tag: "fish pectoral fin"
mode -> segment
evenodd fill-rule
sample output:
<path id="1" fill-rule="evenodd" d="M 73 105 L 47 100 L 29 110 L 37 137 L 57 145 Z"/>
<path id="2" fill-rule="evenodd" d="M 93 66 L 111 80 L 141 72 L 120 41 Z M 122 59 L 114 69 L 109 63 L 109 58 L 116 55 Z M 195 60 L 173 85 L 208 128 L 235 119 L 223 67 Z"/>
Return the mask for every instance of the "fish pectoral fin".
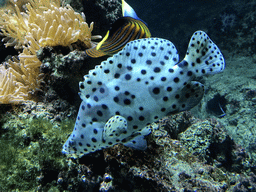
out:
<path id="1" fill-rule="evenodd" d="M 128 147 L 130 147 L 139 150 L 145 150 L 147 147 L 147 142 L 145 138 L 145 136 L 149 135 L 151 133 L 151 129 L 150 126 L 148 126 L 139 131 L 135 133 L 129 132 L 128 129 L 127 124 L 127 120 L 123 117 L 118 115 L 114 115 L 116 116 L 111 117 L 106 123 L 104 127 L 103 136 L 103 140 L 106 142 L 110 142 L 115 143 L 117 139 L 118 140 L 123 144 Z"/>
<path id="2" fill-rule="evenodd" d="M 127 133 L 127 120 L 123 117 L 118 115 L 114 115 L 116 116 L 111 117 L 106 123 L 104 127 L 103 135 L 103 139 L 106 141 L 119 139 L 120 140 L 125 137 L 125 136 Z"/>

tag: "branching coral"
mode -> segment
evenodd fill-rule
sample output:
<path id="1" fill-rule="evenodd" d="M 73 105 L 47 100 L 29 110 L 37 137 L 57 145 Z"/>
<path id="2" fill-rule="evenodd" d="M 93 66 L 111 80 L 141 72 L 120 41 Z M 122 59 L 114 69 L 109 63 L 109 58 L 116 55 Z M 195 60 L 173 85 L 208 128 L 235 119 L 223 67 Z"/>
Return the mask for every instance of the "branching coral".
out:
<path id="1" fill-rule="evenodd" d="M 91 23 L 89 27 L 85 20 L 85 16 L 74 11 L 70 5 L 62 6 L 60 0 L 51 1 L 39 0 L 30 0 L 28 4 L 26 4 L 26 12 L 21 12 L 17 4 L 14 4 L 14 10 L 16 11 L 10 10 L 6 11 L 0 10 L 1 17 L 0 22 L 0 28 L 4 36 L 3 41 L 6 41 L 5 46 L 13 46 L 17 49 L 24 49 L 17 59 L 16 57 L 9 61 L 9 68 L 5 69 L 1 66 L 0 75 L 5 77 L 0 84 L 0 103 L 9 103 L 28 99 L 28 92 L 38 89 L 42 80 L 42 76 L 39 69 L 41 64 L 40 60 L 36 57 L 36 53 L 41 47 L 50 46 L 69 46 L 73 43 L 79 40 L 84 43 L 87 48 L 91 48 L 94 44 L 91 40 L 99 38 L 101 36 L 90 36 L 93 28 L 93 23 Z M 24 97 L 17 97 L 20 99 L 1 99 L 1 96 L 5 95 L 9 95 L 16 94 L 20 95 L 21 93 Z M 6 90 L 4 85 L 9 85 L 8 90 Z"/>

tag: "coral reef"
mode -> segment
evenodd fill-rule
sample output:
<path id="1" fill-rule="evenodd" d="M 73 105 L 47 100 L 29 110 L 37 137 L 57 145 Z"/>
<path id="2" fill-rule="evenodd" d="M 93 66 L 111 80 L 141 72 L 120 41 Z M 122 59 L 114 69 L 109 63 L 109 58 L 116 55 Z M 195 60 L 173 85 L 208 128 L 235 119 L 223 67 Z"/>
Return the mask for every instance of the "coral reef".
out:
<path id="1" fill-rule="evenodd" d="M 67 165 L 64 158 L 61 155 L 58 149 L 61 147 L 61 144 L 65 139 L 70 129 L 74 122 L 72 121 L 65 121 L 58 126 L 54 126 L 48 121 L 41 119 L 43 118 L 35 119 L 14 118 L 10 116 L 9 122 L 4 125 L 1 130 L 1 140 L 0 145 L 2 149 L 0 157 L 1 167 L 0 173 L 5 176 L 0 178 L 0 191 L 8 191 L 12 189 L 23 191 L 28 191 L 32 189 L 40 188 L 40 185 L 46 185 L 45 188 L 56 178 L 60 169 L 64 169 Z"/>
<path id="2" fill-rule="evenodd" d="M 43 80 L 42 75 L 40 72 L 41 61 L 37 58 L 36 53 L 41 47 L 50 46 L 71 46 L 72 43 L 80 41 L 84 44 L 86 48 L 90 48 L 94 45 L 92 40 L 101 37 L 97 36 L 91 36 L 91 32 L 93 28 L 93 22 L 89 27 L 85 20 L 85 16 L 74 11 L 71 6 L 67 5 L 63 7 L 60 6 L 60 1 L 47 1 L 37 0 L 33 1 L 31 0 L 26 6 L 26 12 L 21 12 L 17 5 L 14 3 L 15 13 L 10 10 L 8 12 L 1 10 L 2 16 L 0 23 L 0 27 L 3 35 L 6 36 L 3 40 L 6 46 L 15 46 L 16 49 L 23 49 L 22 53 L 20 53 L 18 58 L 14 58 L 8 62 L 8 69 L 4 70 L 5 68 L 1 67 L 1 72 L 7 82 L 4 83 L 9 84 L 11 89 L 2 88 L 2 95 L 3 99 L 0 100 L 0 103 L 9 103 L 13 102 L 16 103 L 30 98 L 28 93 L 33 92 L 40 88 L 40 84 Z M 17 88 L 16 83 L 22 84 L 17 87 L 23 87 L 22 92 Z M 12 100 L 14 94 L 20 96 L 17 98 Z M 13 75 L 6 75 L 10 73 Z M 9 76 L 13 77 L 11 80 Z"/>
<path id="3" fill-rule="evenodd" d="M 73 51 L 67 50 L 59 47 L 53 48 L 49 47 L 45 47 L 40 49 L 37 53 L 38 58 L 42 61 L 41 70 L 44 74 L 48 74 L 43 78 L 47 82 L 47 86 L 59 95 L 60 98 L 64 99 L 70 103 L 76 106 L 80 106 L 80 98 L 78 94 L 79 90 L 79 86 L 78 85 L 81 80 L 86 73 L 95 66 L 96 63 L 101 63 L 99 62 L 107 58 L 105 57 L 97 59 L 87 58 L 84 51 L 82 51 L 78 48 Z"/>
<path id="4" fill-rule="evenodd" d="M 207 118 L 218 118 L 218 120 L 234 141 L 236 143 L 242 146 L 246 150 L 249 155 L 249 158 L 253 165 L 255 165 L 255 160 L 256 154 L 254 148 L 255 145 L 256 127 L 255 93 L 255 65 L 254 58 L 249 57 L 234 56 L 236 57 L 230 57 L 230 60 L 226 62 L 228 67 L 222 76 L 211 77 L 207 80 L 210 82 L 215 82 L 208 85 L 209 89 L 200 108 L 194 109 L 193 112 L 202 119 Z M 219 93 L 219 102 L 225 101 L 222 106 L 226 108 L 225 110 L 226 116 L 221 118 L 220 118 L 220 113 L 209 113 L 207 107 L 207 103 L 213 99 L 217 94 L 215 93 Z"/>
<path id="5" fill-rule="evenodd" d="M 128 191 L 207 191 L 224 191 L 236 189 L 255 189 L 255 185 L 253 181 L 255 174 L 249 171 L 253 168 L 248 162 L 248 156 L 244 149 L 234 143 L 223 129 L 223 128 L 215 119 L 203 120 L 197 119 L 187 112 L 165 118 L 159 125 L 159 129 L 157 124 L 152 125 L 156 130 L 148 137 L 149 145 L 147 151 L 138 151 L 119 145 L 91 154 L 85 156 L 80 159 L 78 164 L 74 161 L 70 161 L 69 171 L 59 173 L 58 187 L 62 190 L 73 189 L 73 190 Z M 178 139 L 170 139 L 171 126 L 175 121 L 180 126 L 178 132 Z M 202 139 L 193 138 L 192 133 L 197 133 Z M 248 174 L 238 175 L 242 172 L 248 171 Z M 200 136 L 200 130 L 206 133 Z M 201 150 L 194 146 L 200 146 Z"/>
<path id="6" fill-rule="evenodd" d="M 157 124 L 152 124 L 154 130 L 152 135 L 148 136 L 148 149 L 144 151 L 137 151 L 122 145 L 118 145 L 85 156 L 76 161 L 68 159 L 60 153 L 61 146 L 72 129 L 74 120 L 65 119 L 67 115 L 74 118 L 76 112 L 70 114 L 60 114 L 69 110 L 68 106 L 61 107 L 60 103 L 53 104 L 46 106 L 42 103 L 36 106 L 26 104 L 22 115 L 17 111 L 18 117 L 9 113 L 1 115 L 1 138 L 0 147 L 7 149 L 1 151 L 0 159 L 1 173 L 7 176 L 0 179 L 0 190 L 6 191 L 10 188 L 23 191 L 39 190 L 46 191 L 52 190 L 57 191 L 71 190 L 76 191 L 108 191 L 132 191 L 136 190 L 145 191 L 166 191 L 199 190 L 222 191 L 231 190 L 235 191 L 244 190 L 255 190 L 255 177 L 253 166 L 247 152 L 233 141 L 227 134 L 220 123 L 214 119 L 202 120 L 194 117 L 189 112 L 185 112 L 164 118 Z M 46 101 L 50 101 L 54 98 L 50 98 Z"/>
<path id="7" fill-rule="evenodd" d="M 109 25 L 110 27 L 118 18 L 122 16 L 122 11 L 121 0 L 110 0 L 112 1 L 106 0 L 86 0 L 88 1 L 83 1 L 83 5 L 84 11 L 86 14 L 86 19 L 89 21 L 94 21 L 95 23 L 94 30 L 95 34 L 99 34 L 103 36 L 104 36 L 109 29 Z M 98 17 L 99 13 L 101 13 L 102 17 Z M 140 16 L 141 14 L 137 15 Z"/>

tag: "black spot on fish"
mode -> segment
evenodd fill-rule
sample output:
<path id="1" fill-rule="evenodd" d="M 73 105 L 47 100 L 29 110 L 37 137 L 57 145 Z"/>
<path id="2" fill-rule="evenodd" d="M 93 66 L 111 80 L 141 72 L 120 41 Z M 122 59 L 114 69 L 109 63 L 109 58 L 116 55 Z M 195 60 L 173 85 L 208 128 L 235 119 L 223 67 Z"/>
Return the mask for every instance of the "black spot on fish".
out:
<path id="1" fill-rule="evenodd" d="M 114 79 L 115 77 L 116 79 L 120 77 L 120 75 L 121 74 L 117 73 L 114 75 Z"/>
<path id="2" fill-rule="evenodd" d="M 132 64 L 135 64 L 136 62 L 135 58 L 134 60 L 133 58 L 131 61 Z"/>
<path id="3" fill-rule="evenodd" d="M 155 67 L 154 70 L 155 73 L 158 73 L 162 70 L 158 67 Z"/>
<path id="4" fill-rule="evenodd" d="M 134 119 L 130 116 L 128 116 L 127 119 L 128 121 L 132 121 Z"/>
<path id="5" fill-rule="evenodd" d="M 156 86 L 153 90 L 154 95 L 155 94 L 159 94 L 160 93 L 160 89 L 157 87 Z"/>
<path id="6" fill-rule="evenodd" d="M 168 71 L 171 73 L 175 72 L 174 71 L 171 67 Z"/>
<path id="7" fill-rule="evenodd" d="M 132 102 L 128 99 L 124 99 L 124 104 L 126 105 L 130 105 L 131 103 Z"/>
<path id="8" fill-rule="evenodd" d="M 131 79 L 131 75 L 130 74 L 126 74 L 125 77 L 126 80 L 130 80 Z"/>
<path id="9" fill-rule="evenodd" d="M 139 119 L 140 121 L 144 121 L 145 117 L 144 119 L 144 116 L 140 116 Z"/>
<path id="10" fill-rule="evenodd" d="M 120 90 L 119 86 L 115 86 L 115 90 L 118 91 Z"/>
<path id="11" fill-rule="evenodd" d="M 104 93 L 105 91 L 105 89 L 104 88 L 100 88 L 100 93 Z"/>
<path id="12" fill-rule="evenodd" d="M 117 104 L 119 102 L 119 98 L 118 97 L 114 97 L 113 99 Z"/>
<path id="13" fill-rule="evenodd" d="M 167 90 L 169 92 L 173 91 L 172 90 L 172 88 L 171 87 L 167 87 L 166 91 Z"/>
<path id="14" fill-rule="evenodd" d="M 147 59 L 146 64 L 151 65 L 152 63 L 152 61 L 151 60 L 148 60 Z"/>
<path id="15" fill-rule="evenodd" d="M 146 70 L 142 69 L 144 70 L 141 70 L 141 74 L 145 75 L 146 74 Z"/>
<path id="16" fill-rule="evenodd" d="M 103 114 L 99 109 L 97 112 L 97 115 L 101 117 L 102 115 L 103 117 Z"/>
<path id="17" fill-rule="evenodd" d="M 109 69 L 105 69 L 104 72 L 105 73 L 107 74 L 111 71 Z"/>
<path id="18" fill-rule="evenodd" d="M 161 77 L 161 81 L 166 81 L 166 77 Z"/>
<path id="19" fill-rule="evenodd" d="M 177 77 L 175 77 L 174 80 L 175 83 L 178 83 L 179 82 L 179 78 Z"/>
<path id="20" fill-rule="evenodd" d="M 102 103 L 102 107 L 103 109 L 107 109 L 108 108 L 107 105 L 103 104 Z"/>

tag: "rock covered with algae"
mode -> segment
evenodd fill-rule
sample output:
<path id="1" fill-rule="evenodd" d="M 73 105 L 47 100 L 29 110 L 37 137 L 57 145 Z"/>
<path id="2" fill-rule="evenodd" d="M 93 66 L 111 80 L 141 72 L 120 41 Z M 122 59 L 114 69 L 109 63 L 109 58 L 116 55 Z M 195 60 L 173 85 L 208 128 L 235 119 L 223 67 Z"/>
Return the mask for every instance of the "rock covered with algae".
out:
<path id="1" fill-rule="evenodd" d="M 45 190 L 50 191 L 77 190 L 90 191 L 94 190 L 103 191 L 118 191 L 127 190 L 132 191 L 141 189 L 146 190 L 160 191 L 201 190 L 219 191 L 255 188 L 254 179 L 256 178 L 252 170 L 252 166 L 249 162 L 247 153 L 239 146 L 231 140 L 219 123 L 215 119 L 203 120 L 198 119 L 185 112 L 162 119 L 158 124 L 153 124 L 155 131 L 147 138 L 148 142 L 148 149 L 145 151 L 139 151 L 119 145 L 86 156 L 81 158 L 77 161 L 68 159 L 60 153 L 61 146 L 67 137 L 69 132 L 72 128 L 74 121 L 64 121 L 61 123 L 53 123 L 48 120 L 28 118 L 16 118 L 12 115 L 5 115 L 5 120 L 1 118 L 1 137 L 0 144 L 5 150 L 1 150 L 0 161 L 1 165 L 1 174 L 7 176 L 0 179 L 1 190 L 8 191 L 10 188 L 23 191 L 26 190 Z M 239 174 L 244 171 L 243 175 Z"/>

